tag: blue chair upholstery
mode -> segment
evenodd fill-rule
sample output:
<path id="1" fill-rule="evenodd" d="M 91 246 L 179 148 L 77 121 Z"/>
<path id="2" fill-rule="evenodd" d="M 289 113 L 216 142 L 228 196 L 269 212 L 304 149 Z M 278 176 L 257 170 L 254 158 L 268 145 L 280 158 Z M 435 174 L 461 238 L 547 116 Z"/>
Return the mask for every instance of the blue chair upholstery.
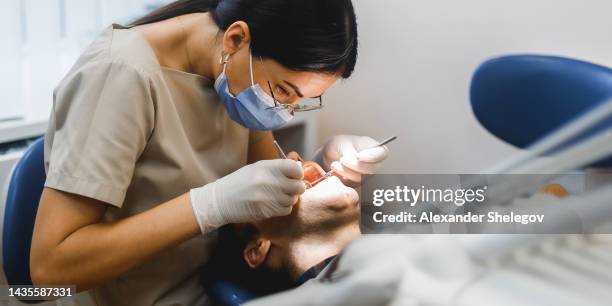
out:
<path id="1" fill-rule="evenodd" d="M 32 285 L 29 262 L 30 249 L 34 225 L 40 198 L 43 190 L 46 177 L 44 165 L 44 139 L 42 138 L 34 142 L 26 151 L 15 167 L 10 180 L 7 196 L 4 219 L 4 226 L 2 235 L 3 251 L 3 265 L 7 280 L 9 285 Z"/>
<path id="2" fill-rule="evenodd" d="M 217 303 L 224 306 L 239 306 L 257 297 L 255 294 L 237 285 L 230 282 L 222 281 L 212 281 L 205 284 L 207 291 L 211 299 Z"/>
<path id="3" fill-rule="evenodd" d="M 519 148 L 526 148 L 554 131 L 612 98 L 612 69 L 586 62 L 561 57 L 530 55 L 516 55 L 496 58 L 485 62 L 476 70 L 471 83 L 470 97 L 474 113 L 482 125 L 497 137 Z M 612 117 L 607 121 L 568 143 L 574 143 L 612 125 Z M 599 167 L 612 167 L 612 157 L 592 165 Z"/>

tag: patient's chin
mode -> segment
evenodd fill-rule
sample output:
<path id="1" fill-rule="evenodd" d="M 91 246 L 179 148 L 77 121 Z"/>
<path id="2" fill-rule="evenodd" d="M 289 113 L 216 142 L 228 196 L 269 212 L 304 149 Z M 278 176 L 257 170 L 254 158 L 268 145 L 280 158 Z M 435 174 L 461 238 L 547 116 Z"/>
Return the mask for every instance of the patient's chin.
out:
<path id="1" fill-rule="evenodd" d="M 349 212 L 358 209 L 359 205 L 358 196 L 355 190 L 351 188 L 346 188 L 340 191 L 342 193 L 338 197 L 336 201 L 331 202 L 326 206 L 330 209 L 338 212 L 343 211 Z"/>
<path id="2" fill-rule="evenodd" d="M 356 191 L 352 188 L 346 186 L 336 177 L 331 177 L 318 184 L 314 189 L 321 194 L 328 193 L 332 195 L 327 197 L 328 201 L 324 202 L 324 205 L 328 208 L 336 211 L 351 210 L 359 208 L 359 197 Z"/>
<path id="3" fill-rule="evenodd" d="M 359 206 L 359 198 L 357 193 L 354 189 L 347 187 L 336 177 L 330 177 L 305 192 L 301 197 L 301 201 L 294 208 L 293 213 L 282 220 L 289 221 L 284 224 L 291 227 L 301 234 L 306 234 L 313 231 L 328 230 L 335 229 L 348 223 L 358 222 L 360 213 Z"/>
<path id="4" fill-rule="evenodd" d="M 359 198 L 356 191 L 350 188 L 331 191 L 334 193 L 333 196 L 327 196 L 320 194 L 313 196 L 309 196 L 307 195 L 301 199 L 301 202 L 296 205 L 291 215 L 287 216 L 288 219 L 298 220 L 305 219 L 310 221 L 320 219 L 331 218 L 335 218 L 340 215 L 349 214 L 354 214 L 355 212 L 359 212 Z M 313 188 L 306 193 L 314 192 L 318 192 L 318 190 Z M 331 192 L 328 190 L 321 190 L 321 193 L 326 192 Z"/>
<path id="5" fill-rule="evenodd" d="M 327 202 L 319 213 L 317 223 L 321 226 L 329 228 L 333 228 L 345 225 L 350 223 L 359 222 L 360 212 L 358 192 L 351 188 L 342 186 L 344 187 L 335 190 L 336 194 L 332 201 Z"/>

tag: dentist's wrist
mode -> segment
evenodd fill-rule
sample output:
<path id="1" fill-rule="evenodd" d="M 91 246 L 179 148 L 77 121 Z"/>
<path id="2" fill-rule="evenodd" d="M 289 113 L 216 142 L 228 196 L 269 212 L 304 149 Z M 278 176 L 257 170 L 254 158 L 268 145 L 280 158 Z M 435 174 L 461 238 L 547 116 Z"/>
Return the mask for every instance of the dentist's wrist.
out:
<path id="1" fill-rule="evenodd" d="M 211 183 L 201 187 L 192 189 L 190 192 L 190 199 L 192 208 L 196 219 L 202 234 L 208 233 L 226 224 L 227 224 L 221 213 L 218 206 L 218 202 L 216 196 L 216 183 Z"/>

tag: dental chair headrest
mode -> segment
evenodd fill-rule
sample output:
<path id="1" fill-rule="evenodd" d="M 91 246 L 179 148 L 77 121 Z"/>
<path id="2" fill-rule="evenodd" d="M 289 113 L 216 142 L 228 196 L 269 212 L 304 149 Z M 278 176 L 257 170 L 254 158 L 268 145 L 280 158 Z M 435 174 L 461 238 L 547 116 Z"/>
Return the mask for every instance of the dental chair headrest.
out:
<path id="1" fill-rule="evenodd" d="M 559 128 L 612 98 L 612 69 L 586 62 L 561 57 L 530 55 L 516 55 L 496 58 L 485 62 L 477 69 L 472 79 L 470 97 L 474 113 L 481 124 L 494 135 L 507 142 L 520 148 L 526 148 Z M 605 128 L 612 127 L 612 117 L 610 119 L 570 143 L 574 143 L 591 136 Z M 594 167 L 612 167 L 612 157 L 597 163 Z"/>

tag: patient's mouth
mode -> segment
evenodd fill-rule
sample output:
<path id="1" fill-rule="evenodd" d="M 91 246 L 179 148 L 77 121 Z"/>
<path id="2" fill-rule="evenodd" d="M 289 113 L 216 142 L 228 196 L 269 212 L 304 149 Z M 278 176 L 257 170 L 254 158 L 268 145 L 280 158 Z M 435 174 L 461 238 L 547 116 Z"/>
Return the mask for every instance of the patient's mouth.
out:
<path id="1" fill-rule="evenodd" d="M 312 161 L 304 161 L 303 163 L 304 177 L 304 181 L 306 184 L 308 189 L 315 186 L 317 181 L 325 175 L 325 173 L 323 169 L 316 163 Z"/>
<path id="2" fill-rule="evenodd" d="M 291 152 L 286 156 L 290 159 L 302 162 L 302 167 L 304 172 L 304 176 L 303 180 L 306 185 L 307 189 L 314 187 L 318 182 L 316 182 L 326 174 L 322 167 L 313 161 L 306 161 L 302 159 L 300 155 L 295 152 Z"/>

